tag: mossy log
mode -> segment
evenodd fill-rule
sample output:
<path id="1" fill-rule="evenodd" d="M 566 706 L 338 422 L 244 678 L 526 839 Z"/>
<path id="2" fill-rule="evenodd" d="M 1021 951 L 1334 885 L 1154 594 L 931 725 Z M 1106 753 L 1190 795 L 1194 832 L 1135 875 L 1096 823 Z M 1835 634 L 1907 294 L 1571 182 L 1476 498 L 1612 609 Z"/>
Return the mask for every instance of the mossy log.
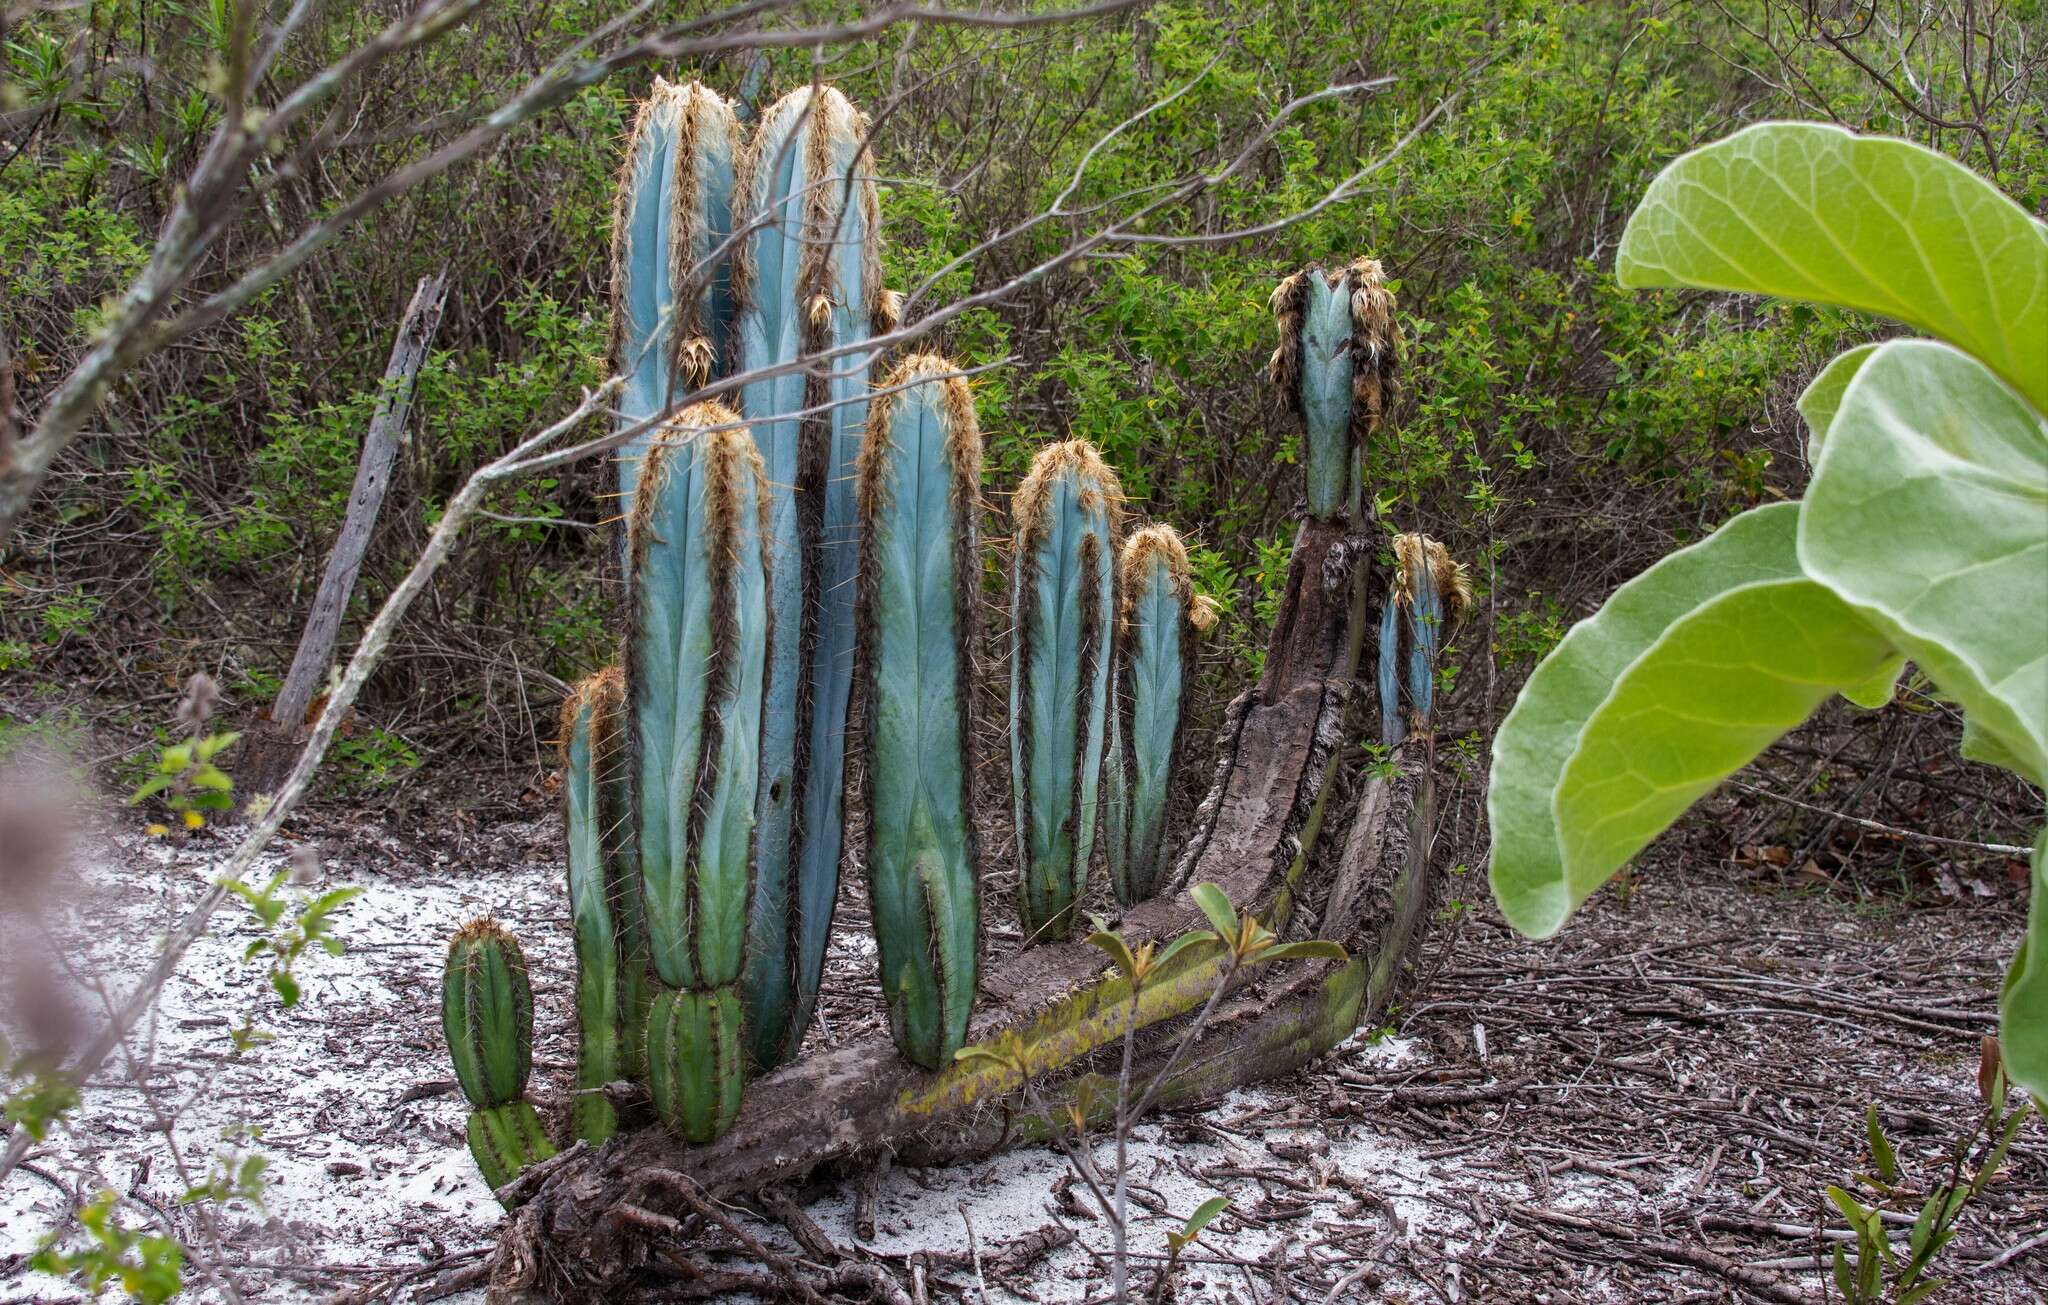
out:
<path id="1" fill-rule="evenodd" d="M 1282 1075 L 1326 1052 L 1386 1006 L 1429 903 L 1430 739 L 1415 735 L 1395 749 L 1390 766 L 1344 774 L 1345 727 L 1367 631 L 1376 625 L 1368 575 L 1371 545 L 1338 524 L 1309 521 L 1299 531 L 1262 681 L 1228 708 L 1215 781 L 1177 865 L 1174 891 L 1128 909 L 1115 925 L 1133 945 L 1205 926 L 1183 887 L 1210 880 L 1282 937 L 1323 937 L 1346 944 L 1348 962 L 1284 962 L 1240 972 L 1186 1053 L 1171 1054 L 1223 973 L 1213 949 L 1184 951 L 1139 992 L 1136 1082 L 1170 1073 L 1156 1099 L 1171 1106 L 1210 1101 L 1237 1087 Z M 977 1156 L 1045 1136 L 1045 1118 L 1025 1108 L 1017 1071 L 981 1057 L 929 1072 L 906 1063 L 880 1034 L 789 1064 L 751 1083 L 734 1127 L 715 1142 L 691 1146 L 656 1126 L 623 1132 L 600 1150 L 578 1147 L 531 1168 L 501 1193 L 511 1206 L 490 1275 L 492 1299 L 613 1300 L 644 1277 L 686 1211 L 677 1188 L 731 1197 L 802 1177 L 824 1165 L 888 1154 L 917 1165 Z M 1082 1092 L 1085 1081 L 1114 1079 L 1131 998 L 1126 980 L 1085 943 L 1029 947 L 985 973 L 970 1038 L 979 1044 L 1015 1032 L 1040 1104 L 1090 1103 L 1102 1114 L 1113 1108 L 1114 1091 Z"/>

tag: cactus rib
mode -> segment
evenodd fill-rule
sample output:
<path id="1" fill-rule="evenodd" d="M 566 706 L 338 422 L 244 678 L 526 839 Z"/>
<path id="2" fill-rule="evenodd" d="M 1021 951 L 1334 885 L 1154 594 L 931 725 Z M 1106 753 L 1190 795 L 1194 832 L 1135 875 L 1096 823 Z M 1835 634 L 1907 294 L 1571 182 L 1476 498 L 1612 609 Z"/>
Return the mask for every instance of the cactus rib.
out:
<path id="1" fill-rule="evenodd" d="M 525 1166 L 556 1154 L 555 1148 L 545 1134 L 535 1109 L 521 1098 L 495 1107 L 473 1110 L 468 1118 L 466 1131 L 469 1148 L 488 1186 L 495 1191 L 510 1182 Z"/>
<path id="2" fill-rule="evenodd" d="M 858 466 L 857 491 L 862 524 L 858 604 L 863 769 L 869 810 L 866 857 L 874 926 L 892 1036 L 904 1057 L 924 1067 L 941 1068 L 964 1042 L 977 980 L 979 936 L 978 848 L 973 820 L 973 645 L 980 576 L 977 535 L 980 440 L 971 395 L 952 364 L 935 355 L 904 358 L 873 403 Z"/>
<path id="3" fill-rule="evenodd" d="M 1063 941 L 1071 933 L 1086 889 L 1096 830 L 1109 684 L 1111 623 L 1115 610 L 1115 565 L 1121 493 L 1116 477 L 1089 443 L 1075 439 L 1042 449 L 1012 500 L 1015 525 L 1012 620 L 1011 755 L 1020 873 L 1019 914 L 1027 941 Z"/>
<path id="4" fill-rule="evenodd" d="M 764 723 L 756 874 L 746 991 L 750 1056 L 764 1069 L 793 1055 L 811 1018 L 836 899 L 841 848 L 846 714 L 853 677 L 853 588 L 858 559 L 852 480 L 866 409 L 871 355 L 859 351 L 748 383 L 741 401 L 764 458 L 768 483 L 773 634 L 768 712 Z M 878 212 L 864 117 L 834 88 L 805 88 L 785 96 L 765 111 L 744 159 L 739 196 L 753 229 L 736 260 L 741 368 L 750 372 L 862 340 L 882 315 Z"/>

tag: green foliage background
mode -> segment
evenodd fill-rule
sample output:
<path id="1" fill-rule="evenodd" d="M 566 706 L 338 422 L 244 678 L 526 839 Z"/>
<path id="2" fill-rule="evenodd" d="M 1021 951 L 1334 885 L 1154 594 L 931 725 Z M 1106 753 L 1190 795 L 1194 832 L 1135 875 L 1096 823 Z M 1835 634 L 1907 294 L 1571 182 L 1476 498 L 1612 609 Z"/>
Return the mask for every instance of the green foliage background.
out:
<path id="1" fill-rule="evenodd" d="M 1299 210 L 1457 96 L 1400 156 L 1347 197 L 1290 226 L 1228 243 L 1145 247 L 1083 262 L 960 319 L 939 342 L 963 363 L 1014 361 L 977 379 L 993 508 L 1044 439 L 1086 436 L 1119 468 L 1136 509 L 1188 530 L 1199 585 L 1224 603 L 1226 636 L 1210 651 L 1212 685 L 1250 671 L 1279 586 L 1298 483 L 1295 432 L 1263 381 L 1272 283 L 1304 262 L 1376 254 L 1397 280 L 1409 348 L 1401 419 L 1368 471 L 1385 520 L 1436 534 L 1475 566 L 1480 613 L 1461 643 L 1442 716 L 1461 732 L 1496 719 L 1516 682 L 1576 616 L 1651 558 L 1805 482 L 1795 395 L 1821 362 L 1874 329 L 1854 314 L 1702 293 L 1627 294 L 1611 277 L 1622 222 L 1656 170 L 1681 150 L 1758 118 L 1833 116 L 1859 129 L 1930 134 L 1833 50 L 1772 37 L 1767 4 L 1307 3 L 1248 7 L 1213 0 L 1033 32 L 929 30 L 821 52 L 819 72 L 872 111 L 901 95 L 878 128 L 890 284 L 932 302 L 1003 283 L 1154 183 L 1222 164 L 1276 108 L 1327 83 L 1393 77 L 1384 88 L 1305 109 L 1230 183 L 1153 225 L 1158 230 L 1234 231 Z M 211 669 L 249 706 L 274 693 L 344 505 L 392 333 L 415 279 L 447 265 L 454 290 L 357 605 L 378 603 L 467 469 L 566 407 L 602 374 L 610 191 L 626 124 L 654 69 L 595 87 L 497 151 L 389 204 L 254 310 L 137 371 L 67 461 L 0 565 L 0 670 L 29 666 L 48 695 L 113 685 L 145 697 L 193 669 Z M 206 90 L 223 8 L 97 0 L 7 30 L 0 151 L 0 310 L 28 412 L 82 350 L 106 301 L 134 272 L 215 110 Z M 554 685 L 608 658 L 612 635 L 605 475 L 593 464 L 507 492 L 436 583 L 364 704 L 373 764 L 479 751 L 520 774 L 542 768 Z M 337 138 L 300 174 L 274 176 L 264 212 L 219 245 L 217 281 L 362 184 L 431 149 L 621 7 L 568 1 L 494 8 L 337 111 Z M 2039 94 L 1994 106 L 1996 166 L 1964 132 L 1932 136 L 2036 213 L 2048 206 L 2048 120 Z M 385 1 L 322 8 L 297 63 L 331 56 L 400 12 Z M 981 241 L 1037 212 L 1071 184 L 1070 212 L 953 266 Z M 779 51 L 761 99 L 811 77 L 812 53 Z M 1956 93 L 1955 55 L 1934 41 L 1921 71 L 1936 96 Z M 738 89 L 743 57 L 664 71 Z M 1183 84 L 1187 91 L 1084 159 L 1097 137 Z"/>

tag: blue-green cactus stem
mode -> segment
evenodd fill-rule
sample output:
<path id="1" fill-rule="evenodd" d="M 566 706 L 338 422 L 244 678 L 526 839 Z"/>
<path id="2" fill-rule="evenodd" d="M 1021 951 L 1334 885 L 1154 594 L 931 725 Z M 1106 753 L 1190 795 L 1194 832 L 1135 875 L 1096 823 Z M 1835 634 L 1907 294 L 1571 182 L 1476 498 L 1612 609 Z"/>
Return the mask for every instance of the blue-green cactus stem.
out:
<path id="1" fill-rule="evenodd" d="M 758 1068 L 770 1067 L 792 1056 L 812 1016 L 836 899 L 842 842 L 845 730 L 854 669 L 854 592 L 858 555 L 852 475 L 867 411 L 871 355 L 859 350 L 801 367 L 798 360 L 861 341 L 892 322 L 893 299 L 880 288 L 878 213 L 865 118 L 837 90 L 805 87 L 765 110 L 744 157 L 738 204 L 750 228 L 737 264 L 739 366 L 746 372 L 785 367 L 743 386 L 742 403 L 766 465 L 773 634 L 759 801 L 759 835 L 746 992 L 749 1052 Z"/>
<path id="2" fill-rule="evenodd" d="M 1463 567 L 1452 560 L 1442 545 L 1421 534 L 1402 534 L 1394 539 L 1395 569 L 1382 613 L 1377 687 L 1382 717 L 1382 742 L 1391 748 L 1412 733 L 1427 732 L 1431 727 L 1438 656 L 1471 601 L 1471 589 Z"/>
<path id="3" fill-rule="evenodd" d="M 1212 604 L 1195 594 L 1184 544 L 1171 526 L 1155 525 L 1134 533 L 1125 543 L 1119 563 L 1119 595 L 1122 612 L 1115 663 L 1110 757 L 1105 778 L 1109 797 L 1103 828 L 1114 890 L 1120 904 L 1131 905 L 1157 894 L 1172 858 L 1167 826 L 1171 782 L 1179 758 L 1186 701 L 1199 637 L 1215 623 Z"/>
<path id="4" fill-rule="evenodd" d="M 646 428 L 616 454 L 622 510 L 629 511 L 642 462 L 658 421 L 692 390 L 731 368 L 734 354 L 730 242 L 739 132 L 731 104 L 698 82 L 676 85 L 657 78 L 632 130 L 615 195 L 611 256 L 611 362 L 627 382 L 617 405 L 617 430 Z"/>
<path id="5" fill-rule="evenodd" d="M 865 861 L 890 1031 L 904 1057 L 924 1067 L 941 1068 L 965 1040 L 977 979 L 980 906 L 972 763 L 975 623 L 980 581 L 977 529 L 981 445 L 971 394 L 954 366 L 939 356 L 917 355 L 902 360 L 873 403 L 856 479 L 862 531 L 857 618 L 861 642 L 861 772 L 865 777 L 868 819 Z"/>
<path id="6" fill-rule="evenodd" d="M 631 518 L 629 584 L 632 607 L 627 646 L 628 717 L 633 738 L 637 843 L 651 954 L 659 978 L 673 988 L 710 989 L 738 981 L 743 966 L 769 620 L 762 538 L 761 464 L 750 437 L 730 408 L 702 403 L 685 411 L 650 449 Z"/>
<path id="7" fill-rule="evenodd" d="M 602 1090 L 609 1082 L 638 1079 L 644 1074 L 644 1033 L 651 977 L 637 853 L 633 841 L 627 762 L 623 741 L 623 677 L 615 667 L 579 682 L 563 707 L 562 734 L 568 886 L 578 972 L 575 999 L 579 1031 L 579 1052 L 572 1126 L 574 1136 L 599 1144 L 615 1130 L 617 1114 Z"/>
<path id="8" fill-rule="evenodd" d="M 1359 516 L 1361 487 L 1358 472 L 1367 439 L 1381 428 L 1397 392 L 1398 353 L 1394 319 L 1394 298 L 1378 261 L 1362 257 L 1339 269 L 1305 268 L 1280 282 L 1271 300 L 1280 339 L 1269 366 L 1272 379 L 1303 424 L 1307 506 L 1311 517 L 1327 521 Z"/>
<path id="9" fill-rule="evenodd" d="M 1096 835 L 1106 730 L 1121 492 L 1116 477 L 1089 443 L 1075 439 L 1042 449 L 1013 498 L 1014 537 L 1010 746 L 1020 875 L 1019 916 L 1027 942 L 1064 942 L 1072 932 L 1086 891 Z"/>

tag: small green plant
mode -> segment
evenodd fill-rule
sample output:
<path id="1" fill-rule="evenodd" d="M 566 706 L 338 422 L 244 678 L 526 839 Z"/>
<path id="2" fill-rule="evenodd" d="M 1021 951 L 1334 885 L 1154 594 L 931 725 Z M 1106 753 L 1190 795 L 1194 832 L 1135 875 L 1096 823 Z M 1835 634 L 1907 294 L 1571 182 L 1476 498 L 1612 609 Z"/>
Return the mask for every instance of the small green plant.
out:
<path id="1" fill-rule="evenodd" d="M 117 1284 L 131 1299 L 146 1305 L 162 1305 L 181 1291 L 184 1254 L 181 1245 L 171 1237 L 138 1232 L 122 1224 L 114 1215 L 119 1196 L 107 1189 L 77 1210 L 76 1216 L 90 1243 L 76 1252 L 58 1250 L 56 1243 L 61 1233 L 52 1235 L 30 1259 L 30 1268 L 57 1276 L 76 1276 L 95 1297 L 109 1284 Z"/>
<path id="2" fill-rule="evenodd" d="M 260 935 L 247 944 L 242 958 L 245 965 L 267 957 L 267 981 L 287 1010 L 296 1006 L 302 993 L 295 967 L 307 949 L 316 945 L 330 956 L 341 956 L 346 946 L 333 932 L 331 918 L 335 911 L 364 892 L 360 887 L 341 887 L 318 893 L 303 892 L 289 897 L 284 890 L 289 886 L 302 886 L 309 876 L 302 863 L 281 868 L 259 887 L 237 880 L 222 880 L 222 886 L 246 903 L 262 928 Z M 272 1037 L 246 1021 L 231 1031 L 238 1053 Z"/>
<path id="3" fill-rule="evenodd" d="M 1677 159 L 1653 184 L 1625 230 L 1616 270 L 1623 285 L 1695 287 L 1781 295 L 1880 313 L 1941 337 L 1858 346 L 1827 365 L 1798 401 L 1813 447 L 1813 476 L 1803 500 L 1753 508 L 1624 585 L 1594 617 L 1574 627 L 1531 677 L 1496 737 L 1490 803 L 1493 891 L 1509 923 L 1527 935 L 1553 934 L 1585 899 L 1691 805 L 1837 693 L 1868 707 L 1887 702 L 1909 658 L 1964 712 L 1963 753 L 2048 783 L 2048 682 L 2039 661 L 2048 636 L 2048 322 L 2048 229 L 1981 178 L 1922 146 L 1806 123 L 1755 126 Z M 2001 991 L 2001 1023 L 2012 1080 L 2037 1096 L 2048 1095 L 2048 832 L 2035 843 L 2029 928 Z"/>
<path id="4" fill-rule="evenodd" d="M 1897 1153 L 1885 1134 L 1874 1102 L 1866 1110 L 1865 1135 L 1874 1173 L 1857 1176 L 1853 1184 L 1873 1188 L 1880 1200 L 1866 1205 L 1843 1186 L 1830 1186 L 1827 1194 L 1855 1234 L 1856 1258 L 1853 1264 L 1839 1241 L 1832 1250 L 1832 1278 L 1846 1305 L 1916 1305 L 1946 1285 L 1947 1279 L 1928 1276 L 1934 1260 L 1956 1235 L 1956 1224 L 1964 1208 L 1994 1180 L 2031 1109 L 2029 1101 L 2010 1111 L 2005 1107 L 2009 1090 L 1999 1041 L 1986 1037 L 1979 1066 L 1978 1085 L 1985 1109 L 1974 1130 L 1956 1140 L 1944 1178 L 1931 1184 L 1902 1249 L 1891 1242 L 1883 1217 L 1883 1201 L 1908 1194 Z"/>
<path id="5" fill-rule="evenodd" d="M 192 676 L 172 718 L 184 735 L 183 741 L 161 748 L 149 775 L 127 799 L 130 806 L 155 798 L 169 810 L 186 831 L 204 827 L 204 812 L 233 810 L 233 780 L 214 760 L 240 739 L 239 732 L 204 733 L 204 729 L 220 699 L 219 691 L 211 677 L 201 673 Z M 147 831 L 158 837 L 170 832 L 167 823 L 152 823 Z"/>

